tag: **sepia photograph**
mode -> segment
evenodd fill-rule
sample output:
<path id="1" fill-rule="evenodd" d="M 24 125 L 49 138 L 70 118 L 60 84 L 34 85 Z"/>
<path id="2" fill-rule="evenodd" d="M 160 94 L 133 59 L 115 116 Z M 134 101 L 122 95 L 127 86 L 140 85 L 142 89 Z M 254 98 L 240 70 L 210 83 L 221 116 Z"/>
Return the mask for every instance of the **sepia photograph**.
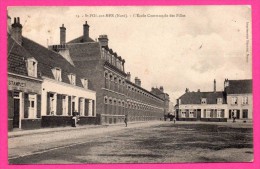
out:
<path id="1" fill-rule="evenodd" d="M 254 118 L 253 102 L 252 49 L 252 11 L 250 5 L 211 5 L 183 6 L 8 6 L 6 19 L 7 25 L 7 65 L 8 155 L 9 165 L 34 164 L 116 164 L 191 163 L 216 163 L 247 162 L 251 164 L 254 160 L 253 128 Z"/>

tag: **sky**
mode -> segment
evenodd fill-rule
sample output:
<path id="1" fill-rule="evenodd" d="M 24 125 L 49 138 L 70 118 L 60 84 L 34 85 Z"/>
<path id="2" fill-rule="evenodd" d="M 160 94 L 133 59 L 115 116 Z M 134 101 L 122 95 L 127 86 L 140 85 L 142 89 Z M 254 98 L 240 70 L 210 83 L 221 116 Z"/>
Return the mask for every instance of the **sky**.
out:
<path id="1" fill-rule="evenodd" d="M 83 24 L 87 21 L 90 26 L 90 37 L 95 40 L 102 34 L 108 35 L 109 42 L 108 44 L 111 49 L 126 60 L 125 67 L 126 72 L 131 72 L 132 82 L 136 76 L 141 79 L 142 87 L 149 90 L 153 87 L 164 86 L 164 91 L 168 93 L 172 102 L 175 103 L 177 98 L 184 94 L 187 87 L 191 91 L 213 91 L 213 80 L 216 79 L 217 91 L 223 91 L 224 79 L 234 80 L 235 79 L 252 79 L 251 30 L 251 10 L 250 6 L 235 6 L 158 6 L 128 7 L 124 6 L 120 7 L 9 7 L 8 12 L 13 21 L 13 17 L 20 17 L 20 21 L 23 26 L 22 35 L 44 46 L 56 44 L 59 44 L 59 28 L 63 23 L 66 28 L 66 42 L 83 35 Z M 114 14 L 109 16 L 105 14 Z"/>

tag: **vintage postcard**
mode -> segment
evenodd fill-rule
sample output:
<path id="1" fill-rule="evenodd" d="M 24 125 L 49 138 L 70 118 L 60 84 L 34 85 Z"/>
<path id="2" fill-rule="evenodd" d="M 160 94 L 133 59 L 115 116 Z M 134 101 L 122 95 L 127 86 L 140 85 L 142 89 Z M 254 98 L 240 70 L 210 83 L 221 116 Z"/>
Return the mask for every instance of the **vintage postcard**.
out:
<path id="1" fill-rule="evenodd" d="M 7 70 L 8 89 L 8 161 L 10 165 L 17 164 L 111 164 L 193 163 L 246 162 L 250 163 L 254 162 L 253 126 L 254 120 L 252 74 L 252 8 L 247 5 L 203 5 L 199 6 L 58 6 L 8 6 L 7 11 Z"/>

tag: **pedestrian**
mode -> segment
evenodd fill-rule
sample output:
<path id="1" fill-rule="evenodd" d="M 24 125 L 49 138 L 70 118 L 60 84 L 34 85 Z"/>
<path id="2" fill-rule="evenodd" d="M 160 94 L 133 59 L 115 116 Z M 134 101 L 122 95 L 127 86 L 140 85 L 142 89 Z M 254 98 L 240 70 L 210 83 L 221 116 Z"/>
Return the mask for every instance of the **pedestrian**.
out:
<path id="1" fill-rule="evenodd" d="M 234 114 L 232 117 L 233 119 L 233 123 L 234 123 L 236 118 Z"/>
<path id="2" fill-rule="evenodd" d="M 127 127 L 127 125 L 128 119 L 126 114 L 124 119 L 125 127 Z"/>
<path id="3" fill-rule="evenodd" d="M 176 121 L 176 119 L 175 114 L 173 117 L 174 125 Z"/>
<path id="4" fill-rule="evenodd" d="M 71 123 L 72 121 L 72 127 L 76 127 L 76 123 L 77 119 L 76 120 L 77 116 L 76 118 L 76 112 L 74 110 L 72 113 L 72 118 Z"/>
<path id="5" fill-rule="evenodd" d="M 72 120 L 72 127 L 76 127 L 78 123 L 79 119 L 80 121 L 79 116 L 79 114 L 76 109 L 72 114 L 73 115 Z"/>

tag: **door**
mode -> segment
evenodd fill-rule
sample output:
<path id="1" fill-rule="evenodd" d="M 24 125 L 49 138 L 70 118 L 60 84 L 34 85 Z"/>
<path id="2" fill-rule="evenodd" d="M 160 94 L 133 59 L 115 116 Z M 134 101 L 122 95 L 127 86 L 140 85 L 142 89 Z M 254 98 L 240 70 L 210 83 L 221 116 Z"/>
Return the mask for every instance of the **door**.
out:
<path id="1" fill-rule="evenodd" d="M 201 109 L 197 109 L 197 120 L 200 120 L 201 118 Z"/>
<path id="2" fill-rule="evenodd" d="M 20 114 L 20 100 L 18 99 L 14 99 L 14 111 L 13 124 L 13 128 L 19 128 Z"/>

